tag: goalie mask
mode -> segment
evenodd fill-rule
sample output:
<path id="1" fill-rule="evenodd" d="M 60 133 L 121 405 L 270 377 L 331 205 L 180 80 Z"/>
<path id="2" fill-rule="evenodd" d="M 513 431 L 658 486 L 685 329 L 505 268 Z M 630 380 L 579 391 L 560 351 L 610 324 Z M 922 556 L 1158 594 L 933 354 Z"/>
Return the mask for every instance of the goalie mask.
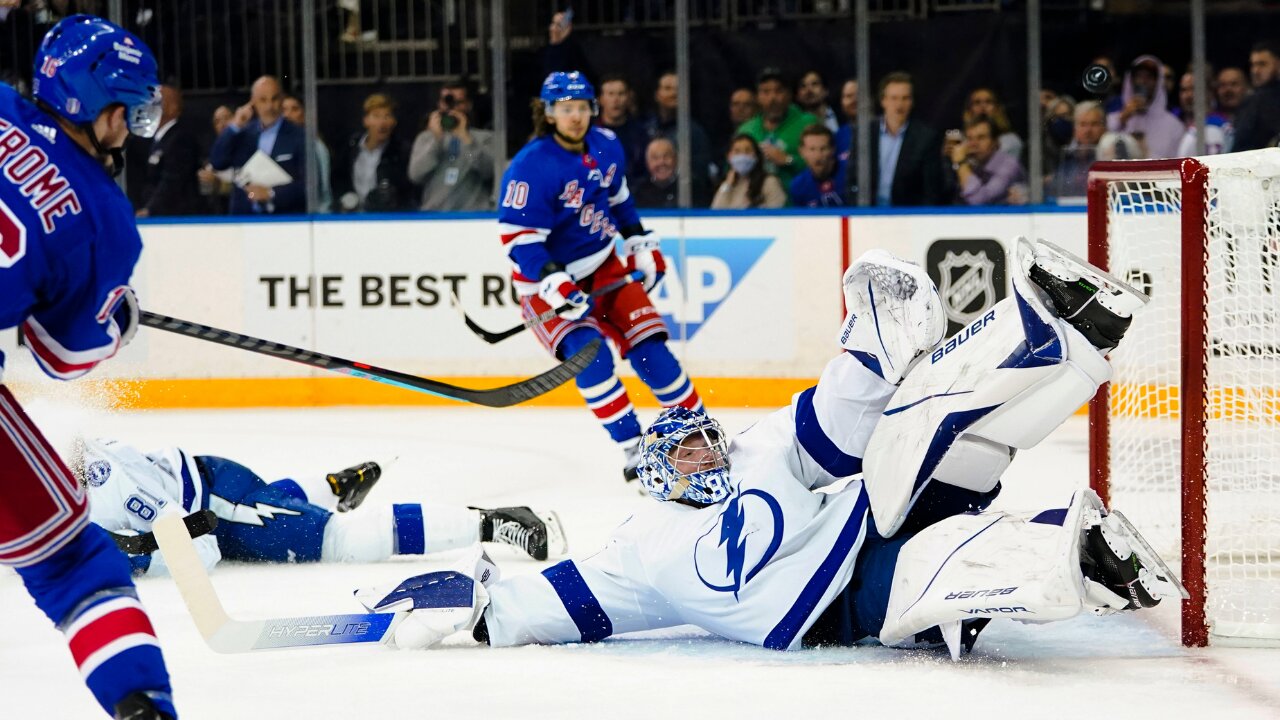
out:
<path id="1" fill-rule="evenodd" d="M 676 406 L 663 411 L 642 437 L 640 448 L 641 460 L 637 469 L 640 481 L 651 496 L 660 501 L 675 500 L 698 506 L 704 506 L 723 501 L 731 491 L 727 438 L 719 423 L 704 413 Z"/>

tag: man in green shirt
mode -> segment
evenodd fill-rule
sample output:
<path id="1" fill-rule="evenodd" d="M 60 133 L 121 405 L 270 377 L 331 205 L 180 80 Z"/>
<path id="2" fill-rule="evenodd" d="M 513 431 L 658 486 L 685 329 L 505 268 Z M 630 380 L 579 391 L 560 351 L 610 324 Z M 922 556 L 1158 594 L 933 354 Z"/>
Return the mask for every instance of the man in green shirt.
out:
<path id="1" fill-rule="evenodd" d="M 759 143 L 766 160 L 766 170 L 778 177 L 783 187 L 789 187 L 791 180 L 804 169 L 804 164 L 798 153 L 801 144 L 800 137 L 804 129 L 819 121 L 814 115 L 803 111 L 792 103 L 792 88 L 779 69 L 770 67 L 761 72 L 757 81 L 757 100 L 761 108 L 761 113 L 740 126 L 738 132 L 752 137 Z"/>

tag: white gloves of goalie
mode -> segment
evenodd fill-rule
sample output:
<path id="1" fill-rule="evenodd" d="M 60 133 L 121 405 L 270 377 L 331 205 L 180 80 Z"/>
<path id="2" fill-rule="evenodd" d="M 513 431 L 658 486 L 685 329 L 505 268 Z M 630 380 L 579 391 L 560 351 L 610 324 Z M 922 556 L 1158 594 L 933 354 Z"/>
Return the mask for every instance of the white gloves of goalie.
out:
<path id="1" fill-rule="evenodd" d="M 867 252 L 852 263 L 843 276 L 843 288 L 848 312 L 837 341 L 866 366 L 892 384 L 899 384 L 915 363 L 942 340 L 946 327 L 946 318 L 935 286 L 922 267 L 902 260 L 883 250 L 876 249 Z"/>
<path id="2" fill-rule="evenodd" d="M 499 576 L 497 567 L 478 545 L 477 550 L 460 565 L 467 569 L 432 572 L 408 578 L 391 590 L 372 588 L 357 590 L 354 596 L 371 612 L 394 612 L 407 611 L 407 615 L 393 628 L 393 639 L 396 647 L 402 649 L 424 649 L 434 647 L 453 634 L 474 629 L 490 602 L 484 583 L 495 582 Z"/>

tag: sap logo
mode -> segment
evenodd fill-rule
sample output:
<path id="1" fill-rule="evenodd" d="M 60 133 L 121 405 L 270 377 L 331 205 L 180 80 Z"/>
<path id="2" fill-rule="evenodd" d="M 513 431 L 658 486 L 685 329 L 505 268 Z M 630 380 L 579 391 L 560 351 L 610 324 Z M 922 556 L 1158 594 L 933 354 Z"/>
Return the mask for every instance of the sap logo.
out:
<path id="1" fill-rule="evenodd" d="M 984 316 L 978 319 L 947 340 L 945 344 L 934 351 L 931 356 L 931 364 L 936 363 L 979 332 L 989 323 L 995 319 L 995 310 L 991 309 Z"/>
<path id="2" fill-rule="evenodd" d="M 947 594 L 944 600 L 963 599 L 1010 594 L 1015 591 L 1018 587 L 1009 587 L 1007 588 L 1002 588 L 953 592 Z"/>
<path id="3" fill-rule="evenodd" d="M 965 610 L 966 613 L 973 615 L 1011 614 L 1023 613 L 1036 614 L 1024 607 L 1018 606 L 1014 607 L 1006 607 L 974 608 Z"/>
<path id="4" fill-rule="evenodd" d="M 695 543 L 694 553 L 695 571 L 703 585 L 716 592 L 732 592 L 736 600 L 740 590 L 770 561 L 781 545 L 784 532 L 784 520 L 780 503 L 769 493 L 756 489 L 751 489 L 731 497 L 718 519 Z"/>
<path id="5" fill-rule="evenodd" d="M 683 244 L 677 239 L 664 239 L 660 244 L 667 263 L 667 272 L 656 293 L 651 294 L 655 306 L 662 315 L 673 340 L 690 340 L 732 294 L 752 268 L 772 245 L 774 238 L 688 238 Z"/>

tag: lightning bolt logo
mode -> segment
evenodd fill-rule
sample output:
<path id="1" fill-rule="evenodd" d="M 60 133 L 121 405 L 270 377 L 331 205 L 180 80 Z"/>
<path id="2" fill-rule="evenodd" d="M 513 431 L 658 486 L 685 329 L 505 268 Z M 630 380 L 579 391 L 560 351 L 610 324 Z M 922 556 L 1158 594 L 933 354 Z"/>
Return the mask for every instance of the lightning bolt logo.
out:
<path id="1" fill-rule="evenodd" d="M 722 516 L 721 530 L 719 546 L 725 548 L 726 554 L 726 575 L 732 578 L 733 593 L 737 599 L 737 590 L 741 587 L 741 580 L 744 569 L 746 553 L 746 543 L 742 533 L 745 523 L 745 513 L 739 501 L 739 497 L 735 496 L 729 502 Z"/>
<path id="2" fill-rule="evenodd" d="M 780 503 L 768 493 L 758 489 L 750 489 L 732 497 L 719 516 L 719 522 L 697 540 L 694 550 L 695 571 L 705 587 L 718 592 L 732 592 L 737 600 L 740 591 L 772 558 L 780 547 L 784 534 L 784 519 Z M 749 538 L 768 534 L 771 525 L 772 535 L 762 553 L 757 543 L 755 552 L 761 554 L 748 570 Z M 718 537 L 713 550 L 710 541 L 718 526 Z M 715 579 L 722 577 L 729 581 L 724 584 L 713 583 L 708 578 Z"/>
<path id="3" fill-rule="evenodd" d="M 209 507 L 220 520 L 262 527 L 265 520 L 272 520 L 278 515 L 294 516 L 301 515 L 300 511 L 292 510 L 258 502 L 251 506 L 234 503 L 215 495 L 210 495 L 209 502 Z"/>

